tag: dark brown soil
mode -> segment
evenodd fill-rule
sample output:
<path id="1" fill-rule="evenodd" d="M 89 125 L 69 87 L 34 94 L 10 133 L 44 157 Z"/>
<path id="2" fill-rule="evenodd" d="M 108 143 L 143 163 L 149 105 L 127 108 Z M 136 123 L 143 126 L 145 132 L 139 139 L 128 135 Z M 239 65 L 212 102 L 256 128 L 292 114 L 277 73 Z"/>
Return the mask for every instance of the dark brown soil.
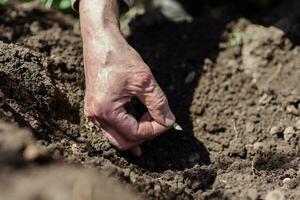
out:
<path id="1" fill-rule="evenodd" d="M 108 173 L 119 179 L 122 183 L 148 199 L 248 199 L 253 200 L 300 199 L 300 86 L 298 82 L 300 75 L 300 47 L 297 42 L 297 35 L 292 35 L 299 25 L 294 18 L 285 18 L 290 23 L 288 30 L 262 26 L 241 18 L 233 21 L 224 23 L 201 17 L 197 18 L 191 23 L 174 23 L 166 21 L 150 26 L 134 25 L 133 34 L 127 39 L 142 55 L 146 62 L 151 66 L 156 78 L 166 93 L 179 123 L 183 126 L 184 132 L 170 131 L 162 136 L 143 145 L 143 157 L 135 158 L 128 154 L 116 151 L 106 140 L 98 129 L 86 121 L 82 114 L 82 105 L 84 90 L 82 47 L 78 23 L 55 12 L 30 6 L 15 6 L 0 7 L 0 117 L 3 121 L 32 130 L 26 132 L 2 125 L 0 127 L 0 189 L 10 181 L 10 193 L 23 194 L 18 188 L 23 185 L 41 185 L 43 174 L 53 174 L 52 178 L 45 178 L 49 185 L 54 184 L 60 176 L 66 176 L 65 185 L 75 184 L 73 191 L 77 192 L 75 178 L 66 178 L 78 173 L 78 166 L 95 169 L 82 172 L 88 174 L 84 180 L 93 185 L 98 173 Z M 34 195 L 38 195 L 39 199 L 48 199 L 48 193 L 59 193 L 63 191 L 42 186 Z M 61 163 L 77 164 L 76 168 L 66 166 L 60 167 Z M 1 198 L 18 198 L 9 196 L 1 192 Z M 34 176 L 24 177 L 36 170 Z M 283 29 L 280 20 L 276 25 Z M 50 198 L 57 199 L 62 197 L 51 196 Z M 62 173 L 66 168 L 70 173 Z M 100 182 L 94 187 L 102 187 Z M 70 187 L 66 195 L 70 195 Z M 103 178 L 104 183 L 108 180 Z"/>

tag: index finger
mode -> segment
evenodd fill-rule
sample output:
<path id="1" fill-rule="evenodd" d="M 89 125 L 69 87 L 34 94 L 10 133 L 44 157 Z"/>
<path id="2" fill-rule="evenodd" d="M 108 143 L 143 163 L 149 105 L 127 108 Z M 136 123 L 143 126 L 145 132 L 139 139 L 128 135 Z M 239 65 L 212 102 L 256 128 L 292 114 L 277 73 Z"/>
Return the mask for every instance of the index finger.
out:
<path id="1" fill-rule="evenodd" d="M 120 107 L 116 109 L 111 111 L 105 115 L 105 118 L 98 118 L 98 122 L 99 121 L 114 129 L 118 134 L 120 134 L 130 141 L 138 141 L 151 139 L 158 136 L 170 128 L 169 127 L 164 126 L 154 120 L 149 113 L 145 113 L 139 122 L 130 114 L 126 111 L 124 107 Z"/>

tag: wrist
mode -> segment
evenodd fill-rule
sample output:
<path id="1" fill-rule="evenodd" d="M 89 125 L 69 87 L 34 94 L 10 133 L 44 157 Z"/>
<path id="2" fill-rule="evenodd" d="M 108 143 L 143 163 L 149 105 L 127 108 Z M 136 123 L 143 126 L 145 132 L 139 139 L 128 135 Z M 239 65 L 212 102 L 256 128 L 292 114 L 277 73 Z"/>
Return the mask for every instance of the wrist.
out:
<path id="1" fill-rule="evenodd" d="M 81 29 L 83 41 L 85 37 L 102 37 L 107 35 L 112 34 L 116 36 L 121 35 L 119 27 L 119 12 L 117 0 L 81 0 L 79 5 L 80 19 Z"/>

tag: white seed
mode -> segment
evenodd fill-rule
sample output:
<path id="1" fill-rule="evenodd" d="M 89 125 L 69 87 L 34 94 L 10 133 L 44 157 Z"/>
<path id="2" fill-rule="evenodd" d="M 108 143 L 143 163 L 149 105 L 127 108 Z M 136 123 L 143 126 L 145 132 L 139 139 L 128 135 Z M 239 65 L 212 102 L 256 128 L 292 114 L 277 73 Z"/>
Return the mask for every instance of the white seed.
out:
<path id="1" fill-rule="evenodd" d="M 178 131 L 183 131 L 183 129 L 180 125 L 175 122 L 173 125 L 173 128 Z"/>

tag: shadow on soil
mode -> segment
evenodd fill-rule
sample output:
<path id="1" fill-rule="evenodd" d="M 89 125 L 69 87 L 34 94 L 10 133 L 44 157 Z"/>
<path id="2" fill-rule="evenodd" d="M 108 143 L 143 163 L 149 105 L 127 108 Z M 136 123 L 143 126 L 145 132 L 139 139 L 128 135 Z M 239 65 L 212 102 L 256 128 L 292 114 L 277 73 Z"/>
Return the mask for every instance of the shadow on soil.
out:
<path id="1" fill-rule="evenodd" d="M 190 109 L 193 100 L 194 92 L 201 77 L 204 63 L 208 57 L 213 63 L 218 56 L 220 49 L 219 44 L 224 38 L 223 34 L 226 29 L 226 25 L 231 21 L 244 17 L 251 18 L 248 8 L 245 13 L 235 12 L 231 13 L 222 19 L 216 20 L 209 17 L 196 17 L 192 23 L 174 23 L 161 16 L 158 22 L 156 21 L 152 24 L 146 23 L 147 19 L 147 14 L 137 18 L 131 23 L 131 28 L 133 33 L 128 39 L 130 44 L 139 52 L 151 69 L 157 81 L 169 99 L 169 103 L 178 121 L 185 131 L 179 132 L 172 130 L 157 139 L 150 142 L 146 142 L 143 146 L 144 156 L 137 160 L 130 157 L 128 159 L 142 168 L 154 172 L 159 172 L 167 170 L 182 170 L 193 167 L 195 164 L 202 165 L 206 165 L 211 163 L 209 153 L 204 144 L 194 136 L 193 126 Z M 234 11 L 229 8 L 226 12 Z M 277 18 L 281 19 L 282 15 L 278 15 Z M 258 22 L 258 24 L 271 25 Z M 273 19 L 271 23 L 278 19 Z M 238 7 L 233 6 L 235 10 Z M 263 9 L 258 12 L 264 12 Z M 274 7 L 277 7 L 275 2 Z M 201 136 L 201 133 L 196 134 Z"/>
<path id="2" fill-rule="evenodd" d="M 209 153 L 203 143 L 194 137 L 193 126 L 191 118 L 190 109 L 193 99 L 194 89 L 196 88 L 202 72 L 202 68 L 205 58 L 214 58 L 218 51 L 218 45 L 222 29 L 218 29 L 218 25 L 207 19 L 196 20 L 192 23 L 174 23 L 165 19 L 154 26 L 141 26 L 128 38 L 131 45 L 137 49 L 151 69 L 157 81 L 168 97 L 170 106 L 174 113 L 178 122 L 184 129 L 182 132 L 173 130 L 150 142 L 146 142 L 143 146 L 144 156 L 138 160 L 134 159 L 129 159 L 139 166 L 148 170 L 158 172 L 164 171 L 169 169 L 174 170 L 183 170 L 191 167 L 197 164 L 201 165 L 210 163 Z"/>

